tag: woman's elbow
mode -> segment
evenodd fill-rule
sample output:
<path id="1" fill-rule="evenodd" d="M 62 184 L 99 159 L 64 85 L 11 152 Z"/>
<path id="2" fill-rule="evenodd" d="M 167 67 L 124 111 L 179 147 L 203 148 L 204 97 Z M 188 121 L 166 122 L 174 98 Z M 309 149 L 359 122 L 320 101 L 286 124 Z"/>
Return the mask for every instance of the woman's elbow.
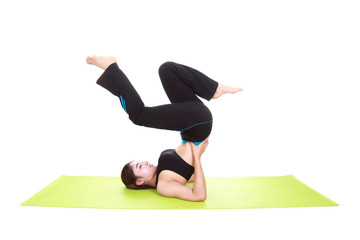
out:
<path id="1" fill-rule="evenodd" d="M 200 201 L 205 201 L 207 198 L 206 194 L 200 196 L 198 196 L 195 201 L 202 202 Z"/>

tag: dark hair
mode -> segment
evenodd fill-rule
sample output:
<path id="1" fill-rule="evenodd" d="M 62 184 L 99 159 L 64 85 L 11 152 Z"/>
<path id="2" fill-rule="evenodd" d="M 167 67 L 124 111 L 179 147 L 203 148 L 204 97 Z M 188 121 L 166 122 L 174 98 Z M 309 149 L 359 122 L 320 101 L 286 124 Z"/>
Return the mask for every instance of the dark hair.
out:
<path id="1" fill-rule="evenodd" d="M 128 162 L 123 168 L 121 174 L 121 179 L 124 184 L 125 184 L 126 188 L 131 189 L 139 190 L 140 189 L 144 189 L 155 188 L 151 186 L 146 184 L 141 185 L 137 185 L 136 182 L 137 178 L 138 178 L 134 173 L 132 167 L 129 165 L 133 162 Z"/>

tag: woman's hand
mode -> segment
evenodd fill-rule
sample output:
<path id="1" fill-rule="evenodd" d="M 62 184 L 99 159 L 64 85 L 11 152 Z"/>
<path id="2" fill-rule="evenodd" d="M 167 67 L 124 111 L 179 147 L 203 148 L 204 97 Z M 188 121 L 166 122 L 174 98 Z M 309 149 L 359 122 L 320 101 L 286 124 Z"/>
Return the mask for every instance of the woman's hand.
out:
<path id="1" fill-rule="evenodd" d="M 202 155 L 205 151 L 209 143 L 208 141 L 209 137 L 207 138 L 206 138 L 203 142 L 196 146 L 194 143 L 191 143 L 192 152 L 195 159 L 200 159 Z"/>

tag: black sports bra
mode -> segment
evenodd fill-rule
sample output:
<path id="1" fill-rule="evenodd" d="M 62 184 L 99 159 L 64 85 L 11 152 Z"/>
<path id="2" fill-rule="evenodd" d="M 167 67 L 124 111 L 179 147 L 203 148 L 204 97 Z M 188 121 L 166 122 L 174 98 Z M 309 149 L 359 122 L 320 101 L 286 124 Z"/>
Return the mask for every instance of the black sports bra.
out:
<path id="1" fill-rule="evenodd" d="M 176 153 L 174 149 L 167 149 L 169 150 L 164 150 L 161 154 L 158 161 L 157 171 L 156 186 L 157 186 L 159 175 L 163 170 L 169 170 L 174 172 L 180 175 L 186 179 L 187 180 L 189 180 L 194 172 L 194 167 L 190 165 L 186 162 Z"/>

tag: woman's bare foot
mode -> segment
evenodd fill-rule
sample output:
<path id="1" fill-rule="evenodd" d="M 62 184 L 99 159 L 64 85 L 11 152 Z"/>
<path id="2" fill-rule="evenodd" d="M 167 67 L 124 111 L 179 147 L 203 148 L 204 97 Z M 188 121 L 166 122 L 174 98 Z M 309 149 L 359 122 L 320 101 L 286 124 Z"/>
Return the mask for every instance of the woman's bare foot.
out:
<path id="1" fill-rule="evenodd" d="M 238 92 L 244 90 L 241 88 L 234 88 L 227 86 L 219 84 L 213 97 L 213 99 L 216 99 L 220 97 L 224 94 L 229 93 L 234 94 Z"/>
<path id="2" fill-rule="evenodd" d="M 89 64 L 97 66 L 105 70 L 107 69 L 109 65 L 116 62 L 116 61 L 115 57 L 105 57 L 97 56 L 93 55 L 86 58 L 86 62 Z"/>

